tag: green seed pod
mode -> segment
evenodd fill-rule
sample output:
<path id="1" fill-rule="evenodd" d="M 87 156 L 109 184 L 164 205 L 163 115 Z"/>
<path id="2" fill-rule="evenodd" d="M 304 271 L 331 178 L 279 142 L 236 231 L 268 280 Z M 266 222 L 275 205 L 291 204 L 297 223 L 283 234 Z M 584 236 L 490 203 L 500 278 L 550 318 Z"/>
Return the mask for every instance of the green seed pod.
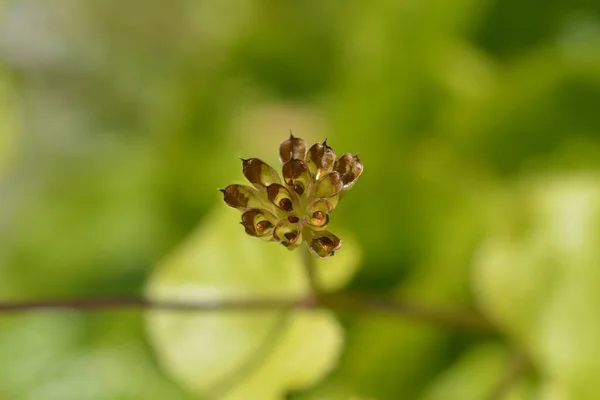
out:
<path id="1" fill-rule="evenodd" d="M 325 231 L 318 235 L 314 237 L 310 242 L 309 247 L 312 252 L 316 255 L 321 258 L 326 258 L 330 257 L 334 255 L 336 251 L 340 249 L 342 245 L 341 239 L 329 232 Z"/>
<path id="2" fill-rule="evenodd" d="M 343 183 L 340 175 L 337 171 L 333 171 L 324 175 L 317 181 L 315 186 L 313 196 L 319 198 L 328 198 L 337 195 L 343 188 Z"/>
<path id="3" fill-rule="evenodd" d="M 298 247 L 302 242 L 302 235 L 301 230 L 299 224 L 291 223 L 286 220 L 281 220 L 274 229 L 273 234 L 274 240 L 280 243 L 289 249 L 293 249 Z"/>
<path id="4" fill-rule="evenodd" d="M 329 221 L 329 213 L 333 210 L 333 206 L 328 200 L 324 199 L 315 199 L 307 206 L 307 210 L 306 224 L 315 230 L 321 230 L 325 229 Z"/>

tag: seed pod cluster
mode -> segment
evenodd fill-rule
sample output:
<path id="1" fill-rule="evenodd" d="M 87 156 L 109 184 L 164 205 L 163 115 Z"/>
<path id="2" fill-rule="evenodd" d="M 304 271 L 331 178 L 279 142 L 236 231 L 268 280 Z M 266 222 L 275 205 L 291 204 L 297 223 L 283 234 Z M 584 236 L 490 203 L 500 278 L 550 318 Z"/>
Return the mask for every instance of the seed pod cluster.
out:
<path id="1" fill-rule="evenodd" d="M 242 172 L 252 186 L 232 184 L 221 190 L 226 204 L 242 211 L 241 223 L 248 235 L 271 241 L 275 241 L 292 250 L 305 243 L 314 255 L 321 258 L 332 257 L 342 247 L 342 240 L 327 230 L 331 213 L 337 205 L 342 193 L 351 188 L 363 172 L 363 165 L 358 156 L 347 153 L 337 158 L 334 150 L 325 142 L 316 143 L 308 149 L 304 140 L 291 135 L 279 146 L 279 157 L 282 164 L 282 173 L 281 178 L 276 170 L 258 158 L 242 159 Z"/>

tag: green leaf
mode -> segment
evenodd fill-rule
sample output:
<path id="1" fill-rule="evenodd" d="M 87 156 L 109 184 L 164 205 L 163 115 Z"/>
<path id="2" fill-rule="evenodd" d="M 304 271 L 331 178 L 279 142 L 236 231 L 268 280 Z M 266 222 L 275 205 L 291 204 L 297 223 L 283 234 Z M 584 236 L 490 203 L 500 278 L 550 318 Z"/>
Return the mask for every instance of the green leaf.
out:
<path id="1" fill-rule="evenodd" d="M 489 398 L 506 377 L 513 361 L 505 345 L 495 342 L 485 342 L 471 348 L 463 354 L 446 370 L 435 380 L 430 384 L 421 399 L 426 400 L 477 400 Z M 531 387 L 519 381 L 511 387 L 506 396 L 506 400 L 532 399 Z"/>
<path id="2" fill-rule="evenodd" d="M 0 360 L 7 361 L 0 363 L 0 399 L 72 400 L 91 399 L 133 399 L 156 400 L 170 399 L 187 400 L 193 398 L 165 378 L 156 367 L 151 355 L 148 351 L 138 328 L 141 322 L 136 313 L 100 313 L 91 314 L 67 313 L 31 313 L 4 315 L 0 320 Z"/>
<path id="3" fill-rule="evenodd" d="M 595 173 L 538 178 L 527 181 L 508 197 L 506 210 L 498 210 L 499 220 L 497 230 L 484 245 L 476 259 L 475 280 L 477 294 L 482 306 L 498 324 L 524 346 L 544 379 L 544 398 L 561 399 L 600 399 L 600 386 L 596 383 L 600 372 L 600 315 L 597 308 L 600 303 L 600 179 Z"/>
<path id="4" fill-rule="evenodd" d="M 341 350 L 344 336 L 341 327 L 329 311 L 270 310 L 250 311 L 229 311 L 205 313 L 158 311 L 150 312 L 147 319 L 148 333 L 162 367 L 175 379 L 196 394 L 236 399 L 244 398 L 281 399 L 289 390 L 298 390 L 316 383 L 335 366 Z M 247 236 L 239 224 L 240 212 L 221 206 L 204 220 L 199 230 L 178 250 L 166 259 L 150 279 L 147 291 L 152 299 L 188 301 L 205 301 L 266 296 L 300 297 L 308 293 L 308 286 L 301 261 L 301 250 L 289 251 L 277 243 L 269 243 Z M 349 279 L 357 265 L 358 253 L 351 239 L 336 256 L 329 260 L 315 260 L 324 288 L 338 288 Z"/>
<path id="5" fill-rule="evenodd" d="M 225 399 L 283 399 L 287 390 L 300 390 L 317 382 L 336 365 L 339 352 L 343 343 L 344 334 L 341 328 L 330 312 L 320 311 L 318 312 L 301 312 L 295 313 L 288 318 L 270 354 L 258 364 L 248 377 L 234 387 L 232 391 L 227 393 Z"/>

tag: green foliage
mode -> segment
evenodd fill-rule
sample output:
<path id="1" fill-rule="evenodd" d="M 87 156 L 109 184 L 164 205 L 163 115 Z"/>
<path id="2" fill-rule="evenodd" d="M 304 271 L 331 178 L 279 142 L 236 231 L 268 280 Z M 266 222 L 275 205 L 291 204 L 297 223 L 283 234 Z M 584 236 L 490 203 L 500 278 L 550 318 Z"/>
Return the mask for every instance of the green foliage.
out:
<path id="1" fill-rule="evenodd" d="M 600 258 L 598 244 L 600 229 L 600 179 L 596 173 L 571 175 L 552 175 L 522 182 L 507 201 L 506 210 L 497 212 L 503 216 L 496 230 L 482 247 L 476 262 L 476 286 L 479 298 L 490 315 L 528 351 L 541 373 L 545 396 L 555 399 L 594 399 L 600 395 L 596 380 L 600 370 L 600 362 L 596 356 L 600 351 L 600 319 L 595 307 L 600 301 L 600 273 L 597 268 Z"/>
<path id="2" fill-rule="evenodd" d="M 445 371 L 431 383 L 422 398 L 424 400 L 478 400 L 488 398 L 502 381 L 497 378 L 505 376 L 512 362 L 507 355 L 507 349 L 499 343 L 487 342 L 474 346 L 463 354 Z M 530 399 L 532 394 L 530 389 L 520 381 L 508 389 L 506 400 Z"/>
<path id="3" fill-rule="evenodd" d="M 243 228 L 231 222 L 212 227 L 218 219 L 236 220 L 236 212 L 220 215 L 209 210 L 223 205 L 216 189 L 242 177 L 236 156 L 260 158 L 276 166 L 274 149 L 290 130 L 311 143 L 325 139 L 337 150 L 359 153 L 366 169 L 353 191 L 338 205 L 333 222 L 345 245 L 332 261 L 319 261 L 319 273 L 328 288 L 411 298 L 434 306 L 479 307 L 502 328 L 500 338 L 479 337 L 417 322 L 379 316 L 323 313 L 151 314 L 145 319 L 140 312 L 0 317 L 0 399 L 186 399 L 230 378 L 230 396 L 269 388 L 265 396 L 296 399 L 394 399 L 481 398 L 500 381 L 513 346 L 522 347 L 534 365 L 511 394 L 515 399 L 597 399 L 599 321 L 594 306 L 599 303 L 597 265 L 598 170 L 600 166 L 600 11 L 593 1 L 438 0 L 298 2 L 236 0 L 118 1 L 24 0 L 2 3 L 0 31 L 0 300 L 150 293 L 154 296 L 211 299 L 233 294 L 306 293 L 296 254 L 243 235 Z M 270 334 L 278 338 L 249 375 L 233 375 Z M 223 346 L 211 348 L 208 337 L 217 337 Z"/>
<path id="4" fill-rule="evenodd" d="M 239 310 L 194 315 L 187 312 L 153 311 L 148 318 L 149 333 L 163 366 L 169 373 L 192 391 L 212 398 L 217 396 L 229 399 L 255 398 L 279 399 L 288 391 L 302 389 L 317 382 L 336 365 L 343 343 L 343 330 L 328 311 L 266 311 L 256 312 Z M 267 297 L 298 298 L 309 293 L 300 253 L 307 250 L 289 251 L 275 243 L 265 243 L 247 236 L 238 225 L 239 214 L 223 206 L 206 218 L 201 227 L 182 247 L 164 261 L 150 281 L 148 291 L 150 298 L 158 300 L 205 301 Z M 357 264 L 355 259 L 345 256 L 320 261 L 317 268 L 323 271 L 330 269 L 324 283 L 326 288 L 337 287 Z M 346 244 L 349 254 L 356 252 L 350 244 Z"/>

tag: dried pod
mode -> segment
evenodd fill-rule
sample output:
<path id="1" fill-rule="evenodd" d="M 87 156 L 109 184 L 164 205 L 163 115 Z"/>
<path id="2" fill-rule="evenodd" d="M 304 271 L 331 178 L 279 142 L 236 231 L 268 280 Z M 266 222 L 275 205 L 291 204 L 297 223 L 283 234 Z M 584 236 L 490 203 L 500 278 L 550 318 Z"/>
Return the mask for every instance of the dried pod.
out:
<path id="1" fill-rule="evenodd" d="M 261 160 L 256 158 L 251 158 L 246 160 L 242 158 L 243 166 L 242 171 L 247 180 L 255 186 L 256 188 L 261 189 L 275 183 L 281 184 L 281 180 L 276 170 Z"/>
<path id="2" fill-rule="evenodd" d="M 243 185 L 230 185 L 221 190 L 227 205 L 243 211 L 241 222 L 248 235 L 278 242 L 290 249 L 296 248 L 304 241 L 313 254 L 321 258 L 328 258 L 341 248 L 342 241 L 327 229 L 331 213 L 338 203 L 342 192 L 351 187 L 362 173 L 364 167 L 356 155 L 345 154 L 336 161 L 335 151 L 324 142 L 313 144 L 307 154 L 305 141 L 290 135 L 289 139 L 283 141 L 280 145 L 279 154 L 282 165 L 282 179 L 272 167 L 257 158 L 243 159 L 242 172 L 247 179 L 254 187 Z"/>
<path id="3" fill-rule="evenodd" d="M 303 139 L 297 138 L 290 134 L 290 137 L 282 142 L 281 142 L 279 150 L 280 161 L 284 163 L 292 159 L 305 160 L 306 150 L 306 144 Z"/>
<path id="4" fill-rule="evenodd" d="M 278 221 L 277 217 L 264 210 L 258 209 L 250 209 L 243 214 L 241 223 L 245 228 L 247 234 L 253 236 L 264 238 L 271 241 L 274 228 Z"/>
<path id="5" fill-rule="evenodd" d="M 283 178 L 287 185 L 299 195 L 302 195 L 309 187 L 312 182 L 312 179 L 308 167 L 304 161 L 296 159 L 291 159 L 283 164 L 282 169 Z"/>
<path id="6" fill-rule="evenodd" d="M 268 198 L 273 204 L 282 210 L 289 212 L 293 211 L 293 205 L 294 203 L 291 194 L 287 188 L 280 184 L 273 184 L 267 187 L 267 192 Z"/>
<path id="7" fill-rule="evenodd" d="M 242 209 L 243 210 L 253 208 L 261 208 L 263 201 L 258 191 L 248 186 L 242 185 L 234 184 L 228 186 L 224 189 L 220 189 L 224 196 L 224 200 L 226 204 L 234 208 Z"/>
<path id="8" fill-rule="evenodd" d="M 362 162 L 358 159 L 358 154 L 353 156 L 352 154 L 346 153 L 336 161 L 334 168 L 335 172 L 336 171 L 341 175 L 343 184 L 345 189 L 351 187 L 361 175 L 363 171 L 363 166 Z"/>
<path id="9" fill-rule="evenodd" d="M 315 179 L 319 179 L 324 174 L 331 171 L 333 168 L 336 156 L 335 151 L 327 145 L 327 139 L 322 143 L 316 143 L 309 148 L 306 158 L 309 169 L 312 175 Z"/>
<path id="10" fill-rule="evenodd" d="M 334 255 L 336 251 L 340 249 L 342 245 L 341 239 L 329 232 L 325 231 L 313 238 L 310 242 L 309 247 L 312 252 L 316 255 L 321 258 L 326 258 L 330 257 Z"/>

